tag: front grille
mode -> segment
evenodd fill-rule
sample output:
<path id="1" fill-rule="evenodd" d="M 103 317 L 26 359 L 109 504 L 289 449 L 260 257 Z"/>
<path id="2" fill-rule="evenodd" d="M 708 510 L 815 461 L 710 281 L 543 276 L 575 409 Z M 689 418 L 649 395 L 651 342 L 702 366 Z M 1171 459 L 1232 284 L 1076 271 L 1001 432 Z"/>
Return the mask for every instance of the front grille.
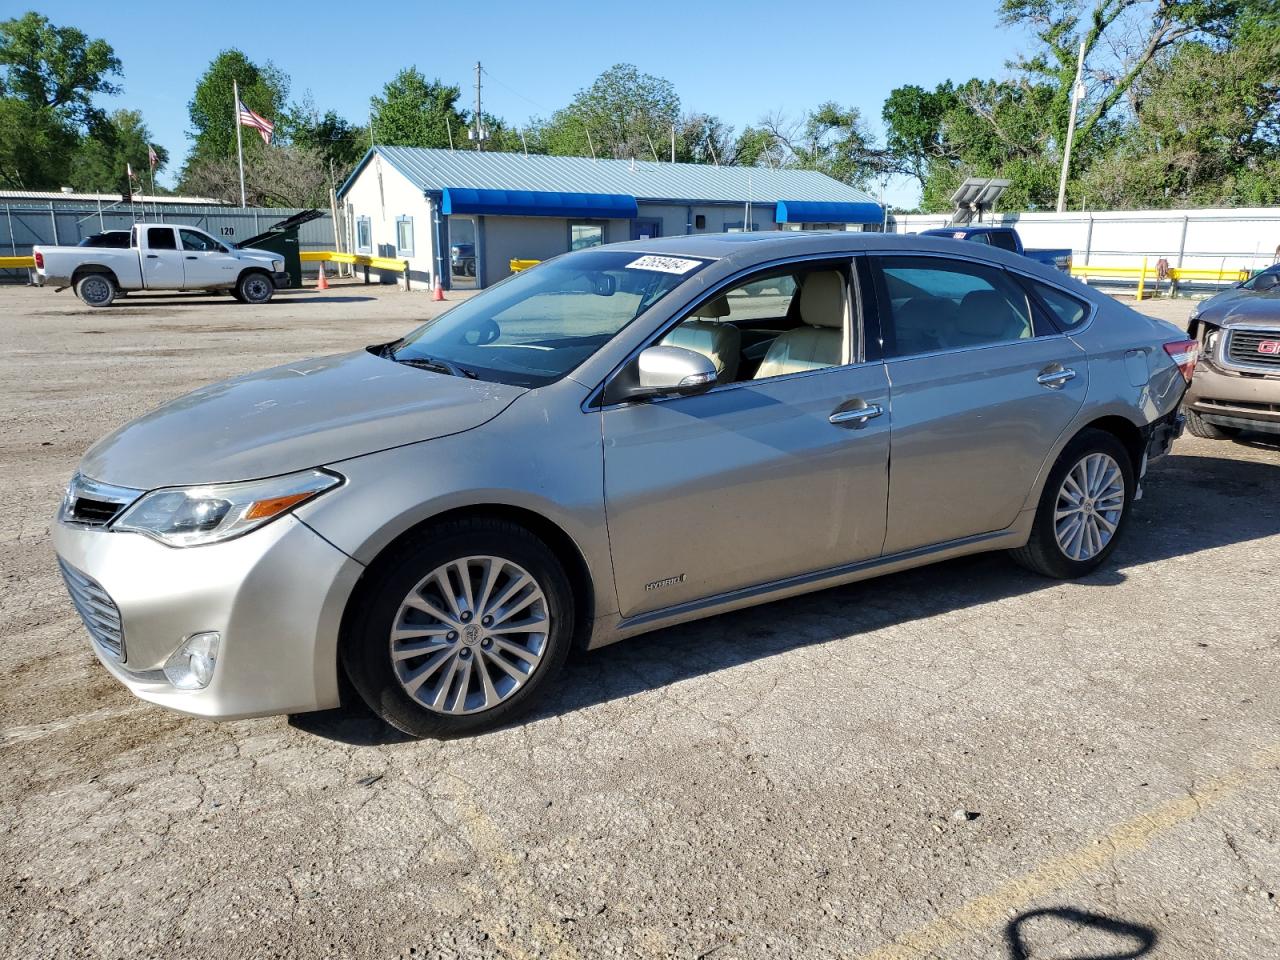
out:
<path id="1" fill-rule="evenodd" d="M 68 524 L 85 527 L 104 527 L 108 525 L 141 495 L 141 491 L 102 483 L 78 474 L 70 482 L 59 516 L 60 521 Z"/>
<path id="2" fill-rule="evenodd" d="M 1258 368 L 1280 370 L 1280 347 L 1272 346 L 1280 343 L 1280 330 L 1272 331 L 1262 331 L 1238 329 L 1230 329 L 1226 334 L 1225 356 L 1228 363 Z"/>
<path id="3" fill-rule="evenodd" d="M 103 651 L 115 659 L 123 661 L 125 657 L 124 635 L 120 613 L 114 602 L 104 588 L 90 577 L 59 559 L 59 566 L 74 606 L 81 617 L 90 635 Z"/>

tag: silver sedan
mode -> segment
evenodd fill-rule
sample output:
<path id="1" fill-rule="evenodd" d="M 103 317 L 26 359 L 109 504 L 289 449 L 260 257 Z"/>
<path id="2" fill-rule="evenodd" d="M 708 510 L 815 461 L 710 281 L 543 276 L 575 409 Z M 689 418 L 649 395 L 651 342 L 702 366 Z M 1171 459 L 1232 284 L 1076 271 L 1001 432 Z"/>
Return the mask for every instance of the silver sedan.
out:
<path id="1" fill-rule="evenodd" d="M 1144 316 L 1052 270 L 1000 250 L 913 236 L 773 232 L 640 241 L 572 253 L 507 279 L 394 342 L 264 371 L 200 389 L 134 421 L 92 447 L 69 485 L 53 534 L 64 578 L 104 666 L 139 697 L 191 715 L 225 718 L 319 710 L 340 704 L 340 675 L 387 721 L 412 735 L 458 735 L 509 721 L 544 694 L 573 646 L 589 649 L 680 622 L 979 551 L 1006 550 L 1021 564 L 1049 577 L 1081 577 L 1103 564 L 1125 529 L 1148 462 L 1165 453 L 1182 427 L 1178 412 L 1198 351 L 1178 328 Z"/>

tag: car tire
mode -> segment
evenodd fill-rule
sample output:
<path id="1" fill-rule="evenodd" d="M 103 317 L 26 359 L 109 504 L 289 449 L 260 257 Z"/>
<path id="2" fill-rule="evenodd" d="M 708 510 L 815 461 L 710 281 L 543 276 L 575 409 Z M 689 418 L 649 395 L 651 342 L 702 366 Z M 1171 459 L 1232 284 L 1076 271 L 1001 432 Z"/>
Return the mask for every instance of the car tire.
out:
<path id="1" fill-rule="evenodd" d="M 75 282 L 75 293 L 85 304 L 96 308 L 109 306 L 115 300 L 119 293 L 118 287 L 113 277 L 104 273 L 91 273 L 83 276 Z"/>
<path id="2" fill-rule="evenodd" d="M 1188 407 L 1184 409 L 1187 429 L 1193 436 L 1204 439 L 1219 440 L 1231 439 L 1237 436 L 1240 431 L 1234 428 L 1222 427 L 1205 421 L 1199 413 Z"/>
<path id="3" fill-rule="evenodd" d="M 1113 434 L 1091 428 L 1082 432 L 1069 443 L 1051 469 L 1039 502 L 1028 544 L 1009 553 L 1021 566 L 1044 576 L 1059 579 L 1074 579 L 1090 574 L 1108 559 L 1127 524 L 1137 484 L 1130 452 Z"/>
<path id="4" fill-rule="evenodd" d="M 575 599 L 560 560 L 543 542 L 523 527 L 499 519 L 471 518 L 435 524 L 376 560 L 346 616 L 340 648 L 341 663 L 361 699 L 390 725 L 414 737 L 445 738 L 476 733 L 507 723 L 527 711 L 560 674 L 572 644 Z M 506 600 L 505 592 L 519 585 L 521 575 L 532 581 Z M 446 581 L 457 602 L 450 607 L 442 586 Z M 470 593 L 460 584 L 464 570 L 471 579 Z M 519 633 L 527 623 L 537 629 Z"/>
<path id="5" fill-rule="evenodd" d="M 270 277 L 259 271 L 249 271 L 241 276 L 238 281 L 235 290 L 236 297 L 240 302 L 251 305 L 261 305 L 270 301 L 274 293 L 274 285 Z"/>

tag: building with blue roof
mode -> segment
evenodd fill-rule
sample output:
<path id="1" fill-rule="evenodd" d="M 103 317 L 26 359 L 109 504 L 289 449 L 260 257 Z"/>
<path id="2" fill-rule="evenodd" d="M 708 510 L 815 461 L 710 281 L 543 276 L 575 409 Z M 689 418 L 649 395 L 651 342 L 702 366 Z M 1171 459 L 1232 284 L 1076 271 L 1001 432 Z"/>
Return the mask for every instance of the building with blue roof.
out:
<path id="1" fill-rule="evenodd" d="M 444 287 L 484 287 L 509 275 L 512 260 L 544 260 L 565 252 L 605 243 L 683 234 L 788 229 L 881 229 L 885 211 L 870 195 L 815 171 L 534 155 L 388 146 L 372 147 L 338 191 L 351 251 L 408 260 L 413 280 L 433 284 L 438 276 Z"/>

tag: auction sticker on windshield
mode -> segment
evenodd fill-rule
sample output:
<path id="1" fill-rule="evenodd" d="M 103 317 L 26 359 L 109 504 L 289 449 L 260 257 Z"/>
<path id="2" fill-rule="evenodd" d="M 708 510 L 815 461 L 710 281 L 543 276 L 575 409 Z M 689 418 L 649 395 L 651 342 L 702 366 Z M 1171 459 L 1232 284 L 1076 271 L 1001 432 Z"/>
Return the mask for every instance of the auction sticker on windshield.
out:
<path id="1" fill-rule="evenodd" d="M 703 261 L 689 259 L 651 255 L 645 255 L 626 265 L 627 269 L 645 270 L 677 274 L 684 274 L 701 265 Z"/>

